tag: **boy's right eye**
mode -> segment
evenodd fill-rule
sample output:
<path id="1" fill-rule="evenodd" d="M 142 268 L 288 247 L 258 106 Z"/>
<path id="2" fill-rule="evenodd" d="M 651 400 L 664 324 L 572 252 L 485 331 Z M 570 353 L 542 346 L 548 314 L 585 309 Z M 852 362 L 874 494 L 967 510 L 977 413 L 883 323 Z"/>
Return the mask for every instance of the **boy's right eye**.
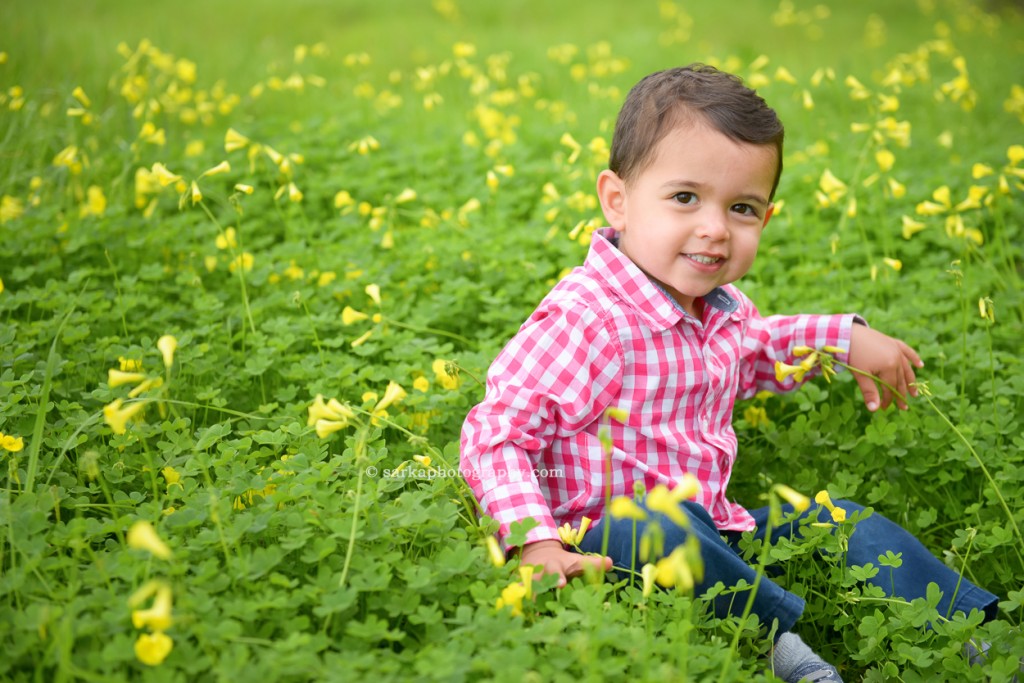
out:
<path id="1" fill-rule="evenodd" d="M 673 197 L 677 202 L 681 204 L 688 205 L 693 203 L 697 200 L 697 196 L 691 192 L 677 192 Z"/>

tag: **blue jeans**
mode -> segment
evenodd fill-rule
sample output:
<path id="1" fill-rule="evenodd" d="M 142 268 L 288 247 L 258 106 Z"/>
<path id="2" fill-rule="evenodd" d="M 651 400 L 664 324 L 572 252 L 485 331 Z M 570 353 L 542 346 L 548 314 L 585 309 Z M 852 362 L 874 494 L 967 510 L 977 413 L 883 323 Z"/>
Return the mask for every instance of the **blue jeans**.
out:
<path id="1" fill-rule="evenodd" d="M 907 600 L 925 597 L 928 584 L 934 582 L 943 594 L 937 610 L 943 615 L 958 611 L 969 612 L 975 608 L 985 612 L 986 621 L 996 617 L 998 597 L 974 585 L 941 562 L 911 534 L 895 523 L 876 513 L 858 522 L 848 542 L 847 564 L 851 566 L 871 563 L 879 567 L 878 557 L 888 550 L 902 554 L 902 565 L 889 572 L 886 566 L 870 582 L 883 588 L 888 594 Z M 755 581 L 756 571 L 738 553 L 739 532 L 720 532 L 705 509 L 696 503 L 686 502 L 681 506 L 691 521 L 691 532 L 698 536 L 704 565 L 704 579 L 694 587 L 698 595 L 720 581 L 727 586 L 734 586 L 742 579 L 751 585 Z M 804 610 L 805 601 L 764 577 L 759 584 L 752 608 L 762 624 L 769 626 L 777 619 L 776 637 L 791 629 Z M 600 554 L 605 524 L 610 524 L 608 554 L 618 568 L 630 569 L 631 563 L 638 570 L 643 564 L 638 557 L 631 558 L 634 546 L 634 521 L 629 519 L 614 519 L 608 515 L 587 533 L 580 545 L 582 551 Z M 664 551 L 666 555 L 685 542 L 688 533 L 663 515 L 647 510 L 648 520 L 656 519 L 664 532 Z M 746 591 L 735 595 L 718 595 L 712 601 L 716 616 L 741 615 L 748 599 Z M 750 511 L 757 524 L 755 536 L 762 540 L 767 529 L 768 507 Z M 829 511 L 813 503 L 799 518 L 812 517 L 816 522 L 822 509 L 821 521 L 830 521 Z M 797 522 L 772 529 L 771 543 L 796 532 Z M 850 514 L 865 508 L 849 501 L 835 501 Z M 637 549 L 647 520 L 636 523 Z M 794 510 L 790 505 L 782 505 L 783 514 L 787 515 Z"/>

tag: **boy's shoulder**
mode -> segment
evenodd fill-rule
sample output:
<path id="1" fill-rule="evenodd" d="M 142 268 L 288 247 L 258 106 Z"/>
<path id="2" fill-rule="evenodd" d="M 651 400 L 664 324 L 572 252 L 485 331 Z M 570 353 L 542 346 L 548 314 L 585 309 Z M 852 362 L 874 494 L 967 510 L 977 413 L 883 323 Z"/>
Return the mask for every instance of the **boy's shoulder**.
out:
<path id="1" fill-rule="evenodd" d="M 522 327 L 524 329 L 543 320 L 555 318 L 570 319 L 573 323 L 605 328 L 609 333 L 615 332 L 627 322 L 624 317 L 624 308 L 622 302 L 608 286 L 583 266 L 578 266 L 572 270 L 559 281 L 539 303 Z"/>

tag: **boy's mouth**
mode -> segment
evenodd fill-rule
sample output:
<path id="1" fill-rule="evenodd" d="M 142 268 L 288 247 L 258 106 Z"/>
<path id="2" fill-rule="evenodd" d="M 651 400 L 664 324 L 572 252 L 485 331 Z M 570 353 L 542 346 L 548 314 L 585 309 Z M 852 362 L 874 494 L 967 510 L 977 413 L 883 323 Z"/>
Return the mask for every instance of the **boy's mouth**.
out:
<path id="1" fill-rule="evenodd" d="M 698 263 L 706 265 L 711 265 L 717 263 L 722 260 L 722 257 L 711 256 L 699 254 L 684 254 L 685 257 Z"/>

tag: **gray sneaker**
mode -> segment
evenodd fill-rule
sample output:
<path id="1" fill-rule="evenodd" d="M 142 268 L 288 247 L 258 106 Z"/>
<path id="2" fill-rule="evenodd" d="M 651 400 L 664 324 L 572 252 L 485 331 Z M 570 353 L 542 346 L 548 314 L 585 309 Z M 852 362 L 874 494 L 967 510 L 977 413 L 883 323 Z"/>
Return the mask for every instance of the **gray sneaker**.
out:
<path id="1" fill-rule="evenodd" d="M 842 679 L 836 669 L 827 663 L 821 662 L 810 663 L 793 671 L 787 679 L 787 683 L 797 683 L 801 682 L 808 683 L 842 683 Z"/>

